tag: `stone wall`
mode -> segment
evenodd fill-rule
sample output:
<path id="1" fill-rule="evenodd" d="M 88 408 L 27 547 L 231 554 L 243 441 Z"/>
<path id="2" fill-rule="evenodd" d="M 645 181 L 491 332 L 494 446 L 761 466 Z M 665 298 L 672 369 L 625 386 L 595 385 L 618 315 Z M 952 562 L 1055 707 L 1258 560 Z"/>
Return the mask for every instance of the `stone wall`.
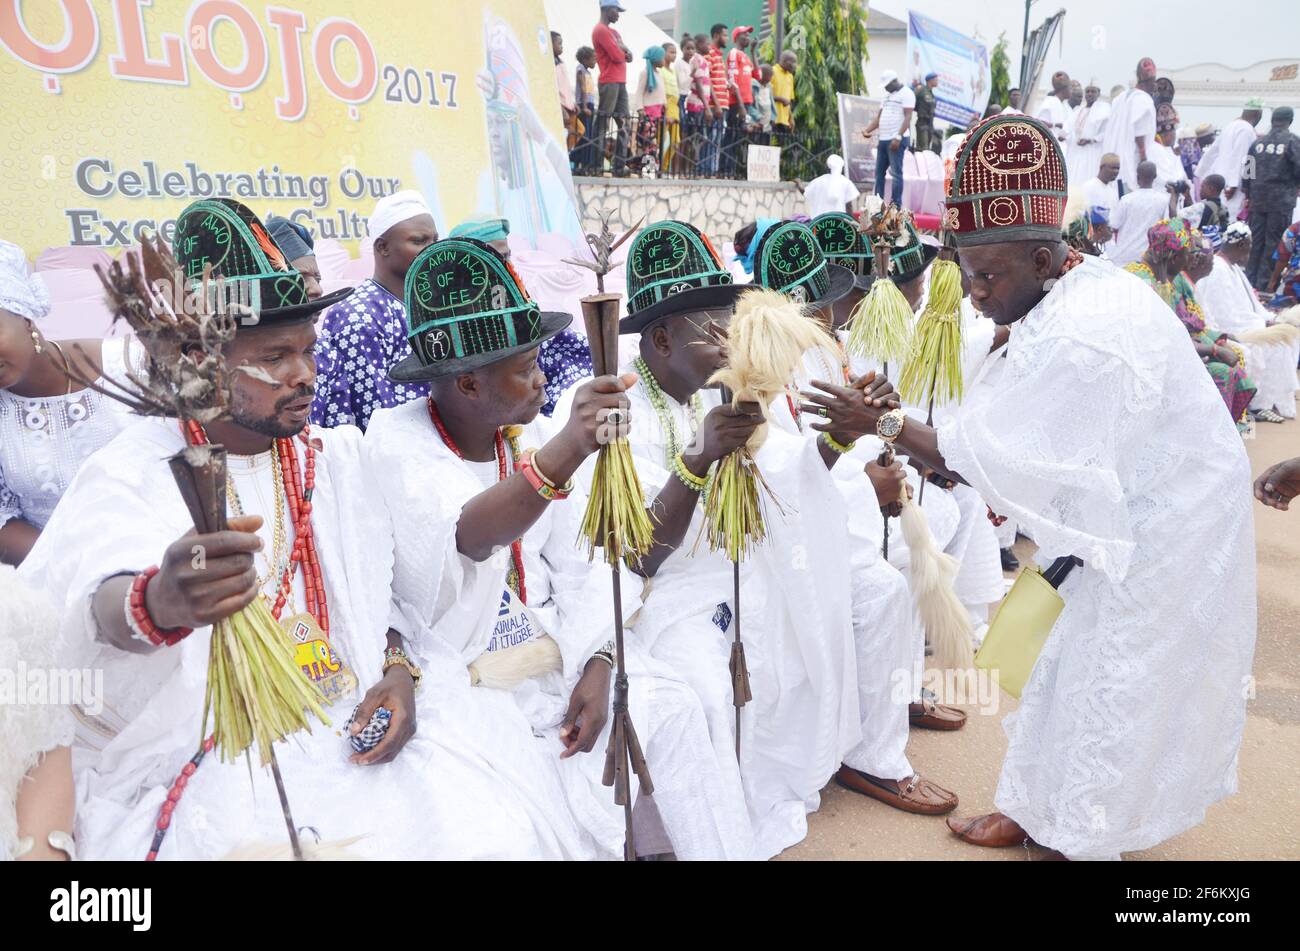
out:
<path id="1" fill-rule="evenodd" d="M 703 230 L 719 249 L 740 228 L 762 217 L 786 218 L 807 213 L 803 196 L 792 183 L 762 183 L 717 180 L 627 179 L 574 177 L 585 231 L 599 230 L 599 212 L 612 212 L 611 229 L 617 234 L 630 228 L 644 215 L 646 224 L 667 219 L 684 220 Z"/>

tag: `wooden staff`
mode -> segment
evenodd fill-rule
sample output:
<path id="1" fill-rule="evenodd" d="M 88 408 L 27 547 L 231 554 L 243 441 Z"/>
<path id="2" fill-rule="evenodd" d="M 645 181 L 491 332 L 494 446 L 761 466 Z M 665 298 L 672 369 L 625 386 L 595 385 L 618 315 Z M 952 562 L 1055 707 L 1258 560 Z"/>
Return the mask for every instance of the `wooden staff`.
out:
<path id="1" fill-rule="evenodd" d="M 733 563 L 733 639 L 729 663 L 729 667 L 733 690 L 733 705 L 735 709 L 735 747 L 738 765 L 741 760 L 742 707 L 752 700 L 751 687 L 742 637 L 741 618 L 740 579 L 740 562 L 736 559 Z M 720 387 L 721 400 L 724 405 L 731 402 L 733 395 L 727 387 Z"/>
<path id="2" fill-rule="evenodd" d="M 637 856 L 634 837 L 631 773 L 636 772 L 642 794 L 651 795 L 654 789 L 648 766 L 631 718 L 628 700 L 629 684 L 626 668 L 621 582 L 622 552 L 606 552 L 611 571 L 614 612 L 616 673 L 612 709 L 612 721 L 602 780 L 604 785 L 613 787 L 615 803 L 623 807 L 625 822 L 624 861 L 635 861 Z M 621 296 L 603 293 L 603 276 L 607 272 L 610 254 L 627 236 L 614 243 L 605 218 L 602 235 L 587 235 L 597 263 L 574 261 L 595 271 L 600 294 L 583 298 L 581 303 L 595 377 L 617 372 L 618 325 Z"/>

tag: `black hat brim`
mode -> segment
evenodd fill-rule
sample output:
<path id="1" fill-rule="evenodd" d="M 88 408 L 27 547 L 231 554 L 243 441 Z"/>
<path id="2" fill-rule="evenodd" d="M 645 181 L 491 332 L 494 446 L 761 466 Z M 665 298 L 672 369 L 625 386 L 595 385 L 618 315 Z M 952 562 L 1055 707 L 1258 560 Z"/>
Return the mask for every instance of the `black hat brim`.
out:
<path id="1" fill-rule="evenodd" d="M 619 324 L 619 335 L 640 333 L 656 322 L 678 314 L 733 307 L 740 294 L 753 285 L 733 283 L 721 284 L 687 290 L 667 297 L 621 320 Z"/>
<path id="2" fill-rule="evenodd" d="M 354 287 L 347 287 L 323 296 L 316 300 L 288 307 L 265 309 L 260 312 L 258 324 L 275 325 L 297 322 L 313 318 L 318 313 L 351 295 Z"/>
<path id="3" fill-rule="evenodd" d="M 828 262 L 828 271 L 830 279 L 830 286 L 826 293 L 815 302 L 821 306 L 827 306 L 835 303 L 852 293 L 856 286 L 856 275 L 846 267 Z"/>
<path id="4" fill-rule="evenodd" d="M 389 370 L 388 376 L 391 381 L 398 383 L 420 383 L 474 371 L 507 358 L 536 348 L 568 327 L 573 319 L 571 315 L 557 312 L 541 312 L 541 334 L 537 340 L 506 349 L 471 355 L 467 357 L 444 361 L 431 365 L 423 365 L 413 352 Z"/>
<path id="5" fill-rule="evenodd" d="M 900 274 L 891 273 L 890 278 L 896 285 L 909 282 L 919 276 L 938 255 L 938 247 L 926 244 L 922 244 L 922 262 L 920 266 L 912 271 Z"/>

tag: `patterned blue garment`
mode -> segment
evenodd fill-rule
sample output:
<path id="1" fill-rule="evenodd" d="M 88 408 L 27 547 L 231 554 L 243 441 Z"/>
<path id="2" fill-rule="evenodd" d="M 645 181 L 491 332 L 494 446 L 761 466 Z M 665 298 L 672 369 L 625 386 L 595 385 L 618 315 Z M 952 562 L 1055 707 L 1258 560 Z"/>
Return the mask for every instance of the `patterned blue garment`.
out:
<path id="1" fill-rule="evenodd" d="M 541 412 L 547 416 L 551 416 L 558 401 L 565 391 L 579 381 L 592 375 L 592 360 L 586 339 L 571 329 L 567 329 L 541 344 L 537 364 L 547 377 L 546 387 L 547 400 Z"/>
<path id="2" fill-rule="evenodd" d="M 325 428 L 353 423 L 364 431 L 375 410 L 400 405 L 428 394 L 430 385 L 394 383 L 388 379 L 388 370 L 411 352 L 408 341 L 404 307 L 401 301 L 372 279 L 367 279 L 350 295 L 327 310 L 321 323 L 316 350 L 317 366 L 317 389 L 311 413 L 312 424 Z"/>

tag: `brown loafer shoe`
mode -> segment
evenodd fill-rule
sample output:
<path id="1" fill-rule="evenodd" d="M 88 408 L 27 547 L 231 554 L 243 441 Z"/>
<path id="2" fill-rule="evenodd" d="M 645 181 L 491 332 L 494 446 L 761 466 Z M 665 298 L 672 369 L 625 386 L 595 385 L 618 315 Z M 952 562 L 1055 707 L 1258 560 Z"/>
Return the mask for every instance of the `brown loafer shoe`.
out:
<path id="1" fill-rule="evenodd" d="M 940 815 L 951 811 L 957 807 L 959 800 L 955 794 L 916 774 L 906 780 L 886 780 L 875 777 L 842 764 L 835 777 L 836 782 L 845 788 L 871 797 L 902 811 L 923 815 Z"/>
<path id="2" fill-rule="evenodd" d="M 993 813 L 969 819 L 948 818 L 946 822 L 951 831 L 962 840 L 975 845 L 994 848 L 1021 845 L 1029 841 L 1028 833 L 1012 819 L 1001 813 Z"/>
<path id="3" fill-rule="evenodd" d="M 924 696 L 921 701 L 909 704 L 909 723 L 910 727 L 946 731 L 954 731 L 963 728 L 967 719 L 965 712 L 954 706 L 939 704 Z"/>

